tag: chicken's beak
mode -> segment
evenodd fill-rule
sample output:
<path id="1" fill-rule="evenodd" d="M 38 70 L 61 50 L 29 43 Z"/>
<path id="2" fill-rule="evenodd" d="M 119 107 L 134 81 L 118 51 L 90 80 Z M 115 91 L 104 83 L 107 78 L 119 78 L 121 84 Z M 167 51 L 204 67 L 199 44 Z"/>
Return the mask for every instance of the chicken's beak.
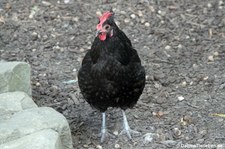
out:
<path id="1" fill-rule="evenodd" d="M 97 30 L 96 32 L 96 36 L 98 36 L 101 32 L 101 30 Z"/>

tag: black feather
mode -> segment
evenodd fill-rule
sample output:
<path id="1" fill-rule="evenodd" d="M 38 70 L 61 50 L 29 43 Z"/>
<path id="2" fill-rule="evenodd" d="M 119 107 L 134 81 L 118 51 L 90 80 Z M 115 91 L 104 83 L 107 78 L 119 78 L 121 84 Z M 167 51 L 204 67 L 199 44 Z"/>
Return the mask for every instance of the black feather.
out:
<path id="1" fill-rule="evenodd" d="M 118 107 L 124 109 L 130 108 L 134 106 L 138 100 L 142 92 L 145 85 L 145 72 L 144 68 L 141 64 L 141 62 L 136 50 L 132 48 L 132 44 L 128 38 L 116 25 L 112 19 L 107 21 L 113 28 L 113 37 L 107 37 L 105 41 L 101 41 L 97 36 L 93 43 L 91 49 L 87 53 L 82 61 L 82 65 L 79 71 L 78 76 L 78 81 L 81 92 L 88 103 L 95 108 L 102 112 L 106 111 L 108 107 Z"/>

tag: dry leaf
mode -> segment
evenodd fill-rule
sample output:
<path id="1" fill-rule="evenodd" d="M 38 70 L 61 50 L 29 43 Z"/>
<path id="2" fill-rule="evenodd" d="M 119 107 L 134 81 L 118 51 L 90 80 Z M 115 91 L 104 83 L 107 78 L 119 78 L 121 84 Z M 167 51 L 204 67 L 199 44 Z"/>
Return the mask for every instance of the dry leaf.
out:
<path id="1" fill-rule="evenodd" d="M 210 116 L 214 116 L 221 117 L 225 118 L 225 114 L 215 113 L 214 114 L 210 114 Z"/>
<path id="2" fill-rule="evenodd" d="M 0 16 L 0 23 L 1 23 L 5 24 L 5 20 L 3 16 Z"/>

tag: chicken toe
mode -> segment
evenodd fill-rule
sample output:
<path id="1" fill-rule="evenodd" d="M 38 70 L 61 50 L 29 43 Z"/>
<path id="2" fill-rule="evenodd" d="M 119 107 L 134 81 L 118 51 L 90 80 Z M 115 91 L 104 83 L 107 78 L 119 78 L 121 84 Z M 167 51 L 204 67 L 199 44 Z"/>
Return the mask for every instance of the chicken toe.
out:
<path id="1" fill-rule="evenodd" d="M 123 118 L 123 129 L 120 134 L 120 135 L 124 134 L 128 134 L 127 135 L 130 140 L 132 139 L 132 134 L 135 135 L 140 135 L 140 132 L 130 129 L 130 127 L 128 123 L 127 118 L 125 114 L 125 112 L 126 111 L 122 110 Z"/>

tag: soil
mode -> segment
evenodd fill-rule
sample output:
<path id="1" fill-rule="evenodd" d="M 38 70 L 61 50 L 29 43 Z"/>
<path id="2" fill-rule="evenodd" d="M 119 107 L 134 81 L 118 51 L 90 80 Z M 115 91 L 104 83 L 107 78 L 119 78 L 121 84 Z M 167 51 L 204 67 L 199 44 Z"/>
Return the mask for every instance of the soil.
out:
<path id="1" fill-rule="evenodd" d="M 174 0 L 143 0 L 137 1 L 129 0 L 100 0 L 96 1 L 80 0 L 54 0 L 45 1 L 41 0 L 0 0 L 0 59 L 7 61 L 24 61 L 30 64 L 32 69 L 33 100 L 40 106 L 47 106 L 52 107 L 64 115 L 70 124 L 74 148 L 99 148 L 121 148 L 125 149 L 160 148 L 202 147 L 225 148 L 225 119 L 221 116 L 216 116 L 215 113 L 220 114 L 225 113 L 225 6 L 225 2 L 221 0 L 197 0 L 189 1 L 182 0 L 178 1 Z M 97 21 L 97 15 L 111 7 L 114 9 L 116 22 L 130 39 L 140 55 L 147 74 L 147 81 L 143 94 L 134 108 L 126 111 L 131 128 L 140 132 L 141 135 L 133 137 L 133 141 L 128 141 L 127 135 L 116 135 L 121 131 L 122 123 L 122 113 L 120 109 L 108 109 L 107 114 L 107 125 L 110 131 L 115 134 L 115 138 L 109 136 L 101 145 L 99 135 L 101 123 L 101 114 L 87 104 L 80 93 L 77 82 L 77 74 L 82 59 L 94 40 Z"/>

